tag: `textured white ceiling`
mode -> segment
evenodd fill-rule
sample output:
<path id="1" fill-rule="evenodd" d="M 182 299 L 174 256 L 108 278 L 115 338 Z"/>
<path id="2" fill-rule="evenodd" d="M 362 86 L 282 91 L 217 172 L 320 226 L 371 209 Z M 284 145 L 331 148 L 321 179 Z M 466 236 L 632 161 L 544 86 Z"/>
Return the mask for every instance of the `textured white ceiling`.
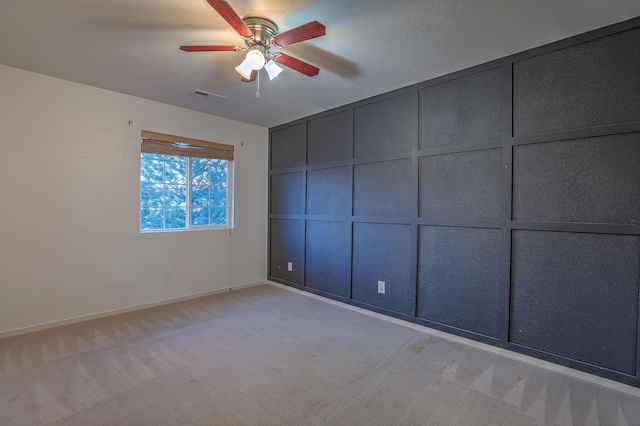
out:
<path id="1" fill-rule="evenodd" d="M 257 15 L 274 20 L 282 32 L 315 19 L 327 26 L 327 36 L 281 49 L 282 51 L 320 67 L 320 75 L 310 78 L 287 68 L 276 80 L 270 82 L 263 71 L 259 98 L 255 97 L 256 83 L 242 83 L 233 68 L 243 60 L 243 52 L 186 53 L 177 48 L 183 44 L 243 44 L 242 40 L 216 12 L 203 0 L 0 0 L 0 64 L 267 127 L 271 127 L 335 107 L 452 72 L 640 15 L 640 0 L 430 0 L 227 0 L 241 17 Z M 222 102 L 214 103 L 189 95 L 195 88 L 227 97 Z"/>

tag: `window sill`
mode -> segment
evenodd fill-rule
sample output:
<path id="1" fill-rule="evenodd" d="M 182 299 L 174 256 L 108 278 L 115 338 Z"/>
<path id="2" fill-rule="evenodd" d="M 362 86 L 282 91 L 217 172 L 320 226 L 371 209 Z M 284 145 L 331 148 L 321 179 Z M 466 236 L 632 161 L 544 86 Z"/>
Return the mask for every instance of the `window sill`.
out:
<path id="1" fill-rule="evenodd" d="M 139 230 L 140 235 L 141 234 L 168 233 L 179 232 L 192 232 L 205 231 L 228 230 L 232 230 L 234 226 L 223 225 L 225 226 L 208 226 L 192 228 L 162 229 Z"/>

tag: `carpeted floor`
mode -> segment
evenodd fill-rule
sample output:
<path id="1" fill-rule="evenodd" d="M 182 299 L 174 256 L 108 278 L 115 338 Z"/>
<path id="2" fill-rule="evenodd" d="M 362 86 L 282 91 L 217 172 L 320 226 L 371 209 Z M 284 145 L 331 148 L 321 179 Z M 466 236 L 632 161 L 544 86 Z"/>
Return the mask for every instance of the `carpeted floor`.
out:
<path id="1" fill-rule="evenodd" d="M 624 392 L 436 336 L 271 285 L 255 287 L 23 335 L 0 339 L 0 425 L 405 425 L 640 425 L 640 398 L 638 392 Z"/>

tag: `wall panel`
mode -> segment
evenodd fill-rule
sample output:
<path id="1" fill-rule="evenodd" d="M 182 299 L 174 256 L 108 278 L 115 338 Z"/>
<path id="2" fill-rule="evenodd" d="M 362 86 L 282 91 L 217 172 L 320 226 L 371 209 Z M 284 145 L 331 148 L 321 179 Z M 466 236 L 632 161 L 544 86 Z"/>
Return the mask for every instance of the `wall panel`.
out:
<path id="1" fill-rule="evenodd" d="M 415 297 L 416 291 L 415 284 L 411 280 L 410 268 L 411 260 L 411 227 L 407 225 L 368 223 L 355 223 L 353 231 L 353 300 L 388 310 L 411 316 L 415 315 Z M 385 294 L 378 293 L 378 281 L 385 281 Z"/>
<path id="2" fill-rule="evenodd" d="M 374 156 L 412 150 L 412 122 L 411 118 L 412 104 L 412 94 L 409 92 L 373 102 L 354 109 L 354 154 L 356 158 L 368 156 Z"/>
<path id="3" fill-rule="evenodd" d="M 618 235 L 533 231 L 514 231 L 513 242 L 513 271 L 511 321 L 511 341 L 548 352 L 635 376 L 638 325 L 639 263 L 640 237 Z"/>
<path id="4" fill-rule="evenodd" d="M 351 254 L 351 225 L 346 222 L 316 221 L 307 221 L 306 244 L 306 285 L 311 288 L 345 298 L 350 298 Z"/>
<path id="5" fill-rule="evenodd" d="M 306 149 L 306 132 L 304 123 L 296 125 L 279 130 L 271 132 L 270 152 L 271 160 L 271 169 L 274 170 L 301 166 L 305 165 Z"/>
<path id="6" fill-rule="evenodd" d="M 419 255 L 418 316 L 425 319 L 492 337 L 497 337 L 499 318 L 499 290 L 500 278 L 499 259 L 501 231 L 497 229 L 438 227 L 421 226 L 419 233 Z"/>
<path id="7" fill-rule="evenodd" d="M 271 213 L 282 214 L 280 213 L 301 214 L 304 210 L 304 174 L 301 172 L 279 174 L 271 176 L 270 193 L 270 197 L 271 201 L 270 208 Z"/>
<path id="8" fill-rule="evenodd" d="M 484 146 L 500 146 L 502 138 L 502 72 L 499 67 L 489 70 L 452 80 L 447 82 L 426 87 L 419 91 L 419 111 L 420 149 L 462 144 L 478 144 Z"/>
<path id="9" fill-rule="evenodd" d="M 270 219 L 270 275 L 275 278 L 278 278 L 291 283 L 302 284 L 304 281 L 304 252 L 305 244 L 304 240 L 305 224 L 303 220 L 277 219 Z M 292 262 L 292 270 L 289 272 L 288 263 Z"/>
<path id="10" fill-rule="evenodd" d="M 359 164 L 354 167 L 354 215 L 359 216 L 410 216 L 413 212 L 412 205 L 415 196 L 411 187 L 411 160 L 405 159 L 372 163 Z"/>
<path id="11" fill-rule="evenodd" d="M 346 110 L 308 121 L 308 164 L 317 164 L 327 162 L 349 159 L 351 150 L 350 111 Z"/>
<path id="12" fill-rule="evenodd" d="M 607 136 L 536 144 L 515 147 L 513 157 L 514 165 L 513 218 L 517 220 L 556 222 L 578 222 L 632 224 L 640 224 L 640 148 L 640 132 Z"/>
<path id="13" fill-rule="evenodd" d="M 420 216 L 447 219 L 493 219 L 497 220 L 501 218 L 500 206 L 502 162 L 502 149 L 489 149 L 491 150 L 476 151 L 439 155 L 420 158 L 419 162 L 420 184 L 419 195 Z"/>
<path id="14" fill-rule="evenodd" d="M 634 29 L 572 46 L 516 62 L 513 66 L 513 85 L 514 103 L 513 114 L 514 136 L 520 136 L 557 132 L 640 120 L 640 104 L 637 100 L 637 95 L 640 91 L 640 31 Z"/>
<path id="15" fill-rule="evenodd" d="M 312 170 L 307 173 L 307 214 L 314 215 L 350 215 L 351 211 L 350 168 L 345 166 L 332 168 Z"/>

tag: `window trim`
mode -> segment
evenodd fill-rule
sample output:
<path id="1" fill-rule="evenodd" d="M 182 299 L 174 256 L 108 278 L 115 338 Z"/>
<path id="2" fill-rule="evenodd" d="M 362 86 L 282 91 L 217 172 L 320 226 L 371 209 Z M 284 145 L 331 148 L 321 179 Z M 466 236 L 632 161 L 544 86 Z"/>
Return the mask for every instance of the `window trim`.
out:
<path id="1" fill-rule="evenodd" d="M 146 153 L 187 157 L 187 186 L 188 190 L 186 208 L 186 228 L 175 228 L 141 229 L 141 199 L 139 194 L 138 201 L 138 225 L 139 233 L 154 233 L 173 232 L 219 230 L 231 230 L 234 226 L 234 146 L 195 139 L 141 130 L 141 154 Z M 191 180 L 192 162 L 193 158 L 207 158 L 223 160 L 227 160 L 227 224 L 221 225 L 192 225 L 191 219 L 192 199 L 192 185 Z"/>

